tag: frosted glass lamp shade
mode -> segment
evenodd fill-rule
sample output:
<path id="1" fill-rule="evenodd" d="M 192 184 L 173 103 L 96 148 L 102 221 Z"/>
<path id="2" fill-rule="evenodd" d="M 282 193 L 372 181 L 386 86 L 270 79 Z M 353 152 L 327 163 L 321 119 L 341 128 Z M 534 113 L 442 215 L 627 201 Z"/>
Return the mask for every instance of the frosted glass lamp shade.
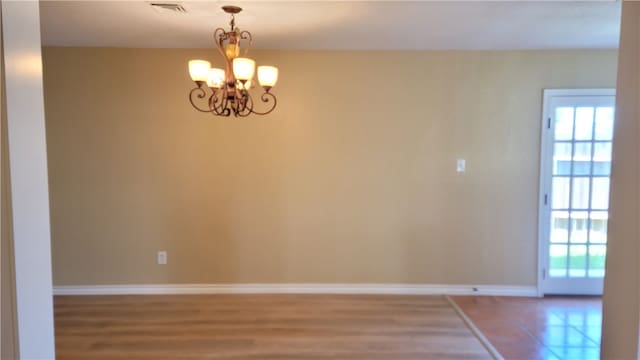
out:
<path id="1" fill-rule="evenodd" d="M 278 68 L 271 66 L 258 66 L 258 80 L 261 86 L 268 88 L 274 87 L 277 82 L 278 78 Z"/>
<path id="2" fill-rule="evenodd" d="M 209 73 L 211 66 L 210 62 L 203 60 L 189 60 L 189 72 L 192 80 L 198 82 L 198 81 L 205 82 L 207 81 Z"/>
<path id="3" fill-rule="evenodd" d="M 210 88 L 213 88 L 217 89 L 221 88 L 224 84 L 225 80 L 225 71 L 221 69 L 217 68 L 211 68 L 208 73 L 207 84 Z"/>
<path id="4" fill-rule="evenodd" d="M 233 61 L 233 71 L 234 75 L 238 80 L 242 81 L 246 81 L 252 79 L 254 75 L 255 71 L 255 61 L 251 59 L 247 58 L 235 58 Z"/>

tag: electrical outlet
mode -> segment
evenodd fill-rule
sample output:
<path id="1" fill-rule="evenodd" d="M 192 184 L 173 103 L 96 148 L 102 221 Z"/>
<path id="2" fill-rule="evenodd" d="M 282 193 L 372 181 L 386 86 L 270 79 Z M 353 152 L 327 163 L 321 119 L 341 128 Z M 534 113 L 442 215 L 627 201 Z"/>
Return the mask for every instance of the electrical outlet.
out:
<path id="1" fill-rule="evenodd" d="M 167 263 L 167 252 L 165 251 L 158 251 L 157 256 L 157 264 L 162 265 L 166 265 Z"/>
<path id="2" fill-rule="evenodd" d="M 464 159 L 458 159 L 456 165 L 456 171 L 459 173 L 464 173 L 466 170 L 466 160 Z"/>

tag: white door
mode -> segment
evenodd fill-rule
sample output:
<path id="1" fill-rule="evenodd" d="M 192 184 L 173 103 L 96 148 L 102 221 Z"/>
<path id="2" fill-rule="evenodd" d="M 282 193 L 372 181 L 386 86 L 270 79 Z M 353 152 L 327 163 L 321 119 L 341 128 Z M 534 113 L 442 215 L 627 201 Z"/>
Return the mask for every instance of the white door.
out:
<path id="1" fill-rule="evenodd" d="M 605 269 L 610 177 L 615 105 L 615 90 L 611 89 L 582 90 L 545 90 L 541 150 L 541 177 L 540 222 L 539 226 L 540 242 L 539 263 L 541 268 L 539 280 L 540 291 L 545 294 L 601 294 Z"/>

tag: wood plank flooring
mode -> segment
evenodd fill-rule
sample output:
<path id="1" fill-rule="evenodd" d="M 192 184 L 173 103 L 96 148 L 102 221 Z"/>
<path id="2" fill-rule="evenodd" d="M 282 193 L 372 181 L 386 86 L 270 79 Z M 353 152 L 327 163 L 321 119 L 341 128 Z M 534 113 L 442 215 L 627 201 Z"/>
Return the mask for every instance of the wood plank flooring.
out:
<path id="1" fill-rule="evenodd" d="M 55 296 L 56 351 L 58 359 L 320 359 L 394 359 L 490 359 L 489 354 L 443 297 L 425 296 L 346 295 L 151 295 L 147 296 Z"/>

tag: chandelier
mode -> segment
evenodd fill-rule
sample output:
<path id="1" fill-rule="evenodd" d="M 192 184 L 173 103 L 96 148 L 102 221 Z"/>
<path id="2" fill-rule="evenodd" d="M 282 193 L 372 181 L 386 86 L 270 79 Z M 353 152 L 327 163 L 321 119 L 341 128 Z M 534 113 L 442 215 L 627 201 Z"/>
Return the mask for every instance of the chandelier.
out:
<path id="1" fill-rule="evenodd" d="M 254 106 L 256 105 L 250 93 L 255 83 L 254 78 L 256 66 L 255 60 L 245 57 L 252 43 L 251 33 L 247 31 L 241 31 L 235 27 L 235 14 L 239 13 L 242 9 L 236 6 L 223 6 L 222 8 L 226 13 L 231 14 L 230 31 L 226 31 L 222 28 L 217 28 L 213 34 L 215 43 L 224 61 L 225 69 L 211 67 L 211 62 L 204 60 L 189 60 L 189 74 L 197 86 L 190 91 L 189 99 L 193 107 L 199 111 L 219 116 L 227 116 L 245 117 L 251 114 L 265 115 L 273 111 L 277 103 L 276 98 L 270 91 L 276 84 L 278 77 L 278 68 L 271 66 L 257 66 L 257 80 L 263 91 L 259 98 L 266 108 L 259 112 Z"/>

